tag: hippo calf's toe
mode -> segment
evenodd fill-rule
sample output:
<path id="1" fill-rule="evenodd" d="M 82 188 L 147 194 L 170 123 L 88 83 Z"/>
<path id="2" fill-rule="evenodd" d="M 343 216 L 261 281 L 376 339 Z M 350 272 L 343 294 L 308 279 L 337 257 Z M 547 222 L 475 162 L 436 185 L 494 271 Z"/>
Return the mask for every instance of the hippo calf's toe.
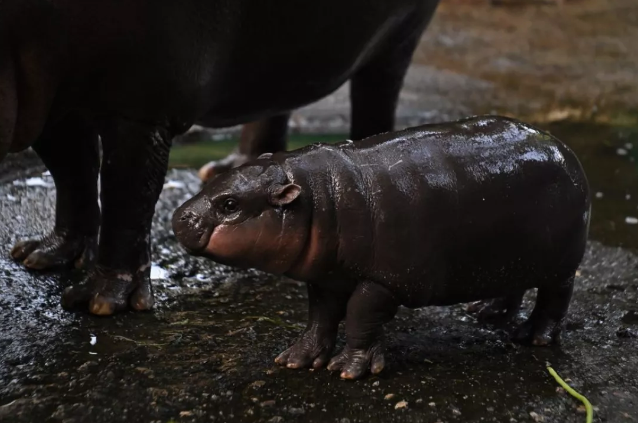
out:
<path id="1" fill-rule="evenodd" d="M 308 325 L 296 343 L 276 358 L 277 363 L 293 368 L 312 366 L 341 371 L 341 377 L 353 379 L 381 371 L 385 364 L 382 339 L 383 325 L 393 319 L 399 306 L 413 308 L 496 299 L 488 306 L 517 311 L 527 289 L 539 288 L 534 310 L 513 336 L 516 340 L 544 346 L 558 340 L 571 298 L 575 273 L 584 255 L 589 226 L 591 202 L 588 181 L 578 159 L 566 145 L 550 135 L 517 120 L 496 116 L 479 116 L 448 123 L 427 125 L 333 145 L 317 144 L 289 152 L 267 154 L 219 176 L 177 209 L 172 219 L 175 235 L 191 254 L 205 256 L 225 265 L 258 269 L 307 282 L 310 309 Z M 346 319 L 346 348 L 330 360 L 340 320 Z"/>

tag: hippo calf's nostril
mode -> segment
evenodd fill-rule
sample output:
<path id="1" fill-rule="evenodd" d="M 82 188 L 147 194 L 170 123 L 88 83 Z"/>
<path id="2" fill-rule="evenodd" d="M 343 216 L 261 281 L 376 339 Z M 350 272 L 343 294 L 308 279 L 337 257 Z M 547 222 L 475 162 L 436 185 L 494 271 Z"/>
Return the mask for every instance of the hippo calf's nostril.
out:
<path id="1" fill-rule="evenodd" d="M 178 241 L 184 248 L 193 253 L 197 253 L 203 250 L 206 246 L 212 232 L 213 225 L 206 221 L 205 217 L 189 208 L 185 210 L 178 210 L 173 217 L 173 230 Z"/>

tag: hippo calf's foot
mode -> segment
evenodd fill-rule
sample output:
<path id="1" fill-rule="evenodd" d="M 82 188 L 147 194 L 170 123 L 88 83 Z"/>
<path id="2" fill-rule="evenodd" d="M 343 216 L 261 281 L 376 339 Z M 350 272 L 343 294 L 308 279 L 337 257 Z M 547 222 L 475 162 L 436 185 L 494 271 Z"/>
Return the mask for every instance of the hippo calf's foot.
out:
<path id="1" fill-rule="evenodd" d="M 348 301 L 346 320 L 346 346 L 341 353 L 334 357 L 327 366 L 329 371 L 341 371 L 341 379 L 359 379 L 366 375 L 369 369 L 374 375 L 380 373 L 385 365 L 383 338 L 383 325 L 392 320 L 398 310 L 399 304 L 390 291 L 380 284 L 363 282 L 358 285 Z"/>
<path id="2" fill-rule="evenodd" d="M 366 375 L 369 369 L 372 374 L 377 374 L 381 372 L 385 366 L 384 349 L 380 342 L 375 342 L 369 349 L 354 349 L 347 346 L 336 356 L 332 358 L 327 368 L 330 371 L 341 371 L 340 377 L 344 379 L 359 379 Z"/>
<path id="3" fill-rule="evenodd" d="M 133 275 L 129 273 L 108 271 L 97 267 L 85 282 L 66 288 L 62 296 L 62 306 L 68 310 L 87 307 L 92 314 L 106 316 L 125 310 L 130 307 L 135 310 L 142 311 L 152 309 L 154 302 L 152 288 L 149 275 L 140 273 Z"/>
<path id="4" fill-rule="evenodd" d="M 315 284 L 307 284 L 309 307 L 309 317 L 307 325 L 304 331 L 295 343 L 289 348 L 280 354 L 275 360 L 276 364 L 284 365 L 289 368 L 303 368 L 307 367 L 320 368 L 327 364 L 334 349 L 339 324 L 346 312 L 349 294 L 342 292 L 334 292 L 323 289 Z"/>
<path id="5" fill-rule="evenodd" d="M 497 320 L 507 322 L 511 321 L 516 316 L 520 309 L 525 291 L 522 292 L 506 297 L 495 298 L 487 301 L 478 301 L 471 304 L 467 307 L 467 312 L 471 314 L 476 314 L 478 321 L 486 321 Z"/>
<path id="6" fill-rule="evenodd" d="M 336 338 L 336 333 L 327 333 L 318 328 L 316 328 L 305 331 L 293 345 L 279 355 L 275 360 L 276 363 L 294 369 L 307 367 L 311 366 L 316 369 L 325 366 L 328 362 L 334 349 Z"/>
<path id="7" fill-rule="evenodd" d="M 74 235 L 69 233 L 53 231 L 49 234 L 39 239 L 25 240 L 17 242 L 11 251 L 11 255 L 14 260 L 22 262 L 26 267 L 35 270 L 44 270 L 59 267 L 64 267 L 72 264 L 79 268 L 86 268 L 94 262 L 97 248 L 97 237 L 93 237 L 81 235 Z"/>

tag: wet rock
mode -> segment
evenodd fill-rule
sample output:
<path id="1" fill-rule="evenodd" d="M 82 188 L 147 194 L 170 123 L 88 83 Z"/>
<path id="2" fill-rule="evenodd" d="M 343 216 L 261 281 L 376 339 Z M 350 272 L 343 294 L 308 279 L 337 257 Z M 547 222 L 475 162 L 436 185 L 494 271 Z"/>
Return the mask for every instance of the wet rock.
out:
<path id="1" fill-rule="evenodd" d="M 638 331 L 634 329 L 624 327 L 617 330 L 616 333 L 617 337 L 622 338 L 638 338 Z"/>

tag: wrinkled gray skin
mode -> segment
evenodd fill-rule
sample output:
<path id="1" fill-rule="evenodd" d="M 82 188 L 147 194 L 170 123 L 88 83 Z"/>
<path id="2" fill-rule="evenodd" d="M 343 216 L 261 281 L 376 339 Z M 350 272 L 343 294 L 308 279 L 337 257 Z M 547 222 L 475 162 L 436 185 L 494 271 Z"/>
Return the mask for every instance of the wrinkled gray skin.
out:
<path id="1" fill-rule="evenodd" d="M 81 0 L 0 0 L 0 161 L 9 152 L 16 152 L 32 146 L 54 177 L 57 197 L 55 228 L 45 237 L 17 242 L 10 255 L 33 270 L 73 265 L 90 269 L 86 282 L 66 289 L 62 304 L 68 308 L 87 306 L 92 314 L 109 315 L 130 307 L 142 311 L 152 308 L 149 237 L 152 215 L 165 178 L 171 140 L 196 123 L 216 128 L 249 123 L 252 144 L 268 147 L 282 141 L 290 111 L 318 100 L 350 80 L 352 87 L 352 136 L 357 139 L 392 129 L 399 91 L 414 50 L 439 0 L 375 0 L 275 1 L 215 0 L 102 2 Z M 101 211 L 98 205 L 97 176 L 101 174 Z M 103 151 L 103 162 L 99 163 L 99 140 Z"/>
<path id="2" fill-rule="evenodd" d="M 310 308 L 308 326 L 297 342 L 276 360 L 292 368 L 326 365 L 350 380 L 383 370 L 382 326 L 393 318 L 399 305 L 413 308 L 499 298 L 490 305 L 510 317 L 519 309 L 525 290 L 539 288 L 535 311 L 513 336 L 516 340 L 544 346 L 558 340 L 571 297 L 575 272 L 584 254 L 589 225 L 591 203 L 588 182 L 579 161 L 568 147 L 549 135 L 514 119 L 484 116 L 379 135 L 357 142 L 346 142 L 335 145 L 315 145 L 295 151 L 264 156 L 217 177 L 175 212 L 172 225 L 178 240 L 191 254 L 207 256 L 220 263 L 282 274 L 308 283 Z M 346 348 L 330 361 L 339 322 L 346 317 Z"/>

